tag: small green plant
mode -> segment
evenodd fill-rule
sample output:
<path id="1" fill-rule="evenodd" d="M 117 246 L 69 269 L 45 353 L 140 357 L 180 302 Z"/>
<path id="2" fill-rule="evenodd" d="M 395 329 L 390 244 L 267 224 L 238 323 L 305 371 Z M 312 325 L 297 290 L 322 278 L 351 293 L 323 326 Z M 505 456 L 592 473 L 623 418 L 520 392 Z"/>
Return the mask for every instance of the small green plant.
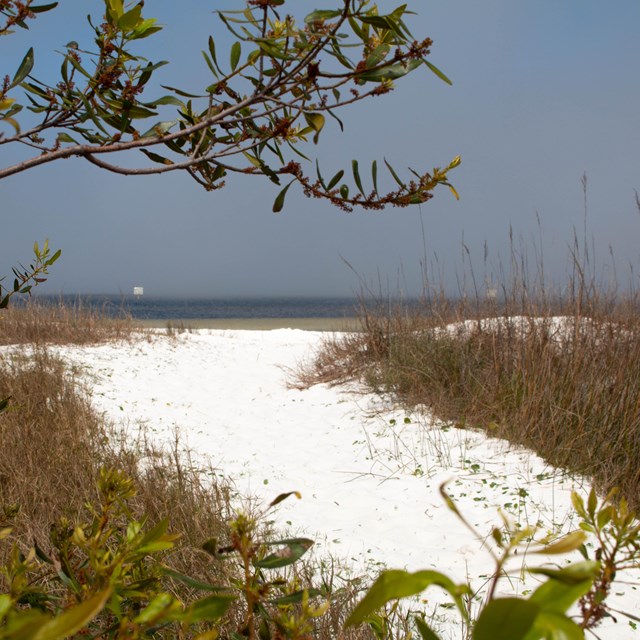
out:
<path id="1" fill-rule="evenodd" d="M 48 273 L 48 268 L 56 262 L 61 254 L 61 249 L 52 254 L 46 239 L 41 249 L 37 242 L 34 243 L 34 262 L 27 267 L 20 265 L 12 269 L 14 277 L 12 286 L 8 288 L 1 285 L 3 279 L 0 279 L 0 309 L 4 309 L 8 307 L 11 297 L 16 294 L 30 294 L 32 288 L 37 285 L 46 281 L 45 277 Z"/>
<path id="2" fill-rule="evenodd" d="M 491 531 L 491 546 L 485 545 L 493 559 L 495 568 L 489 580 L 487 593 L 478 613 L 472 617 L 472 607 L 476 594 L 469 583 L 457 584 L 441 572 L 428 570 L 411 573 L 398 570 L 383 571 L 346 621 L 346 627 L 367 623 L 378 639 L 382 640 L 389 637 L 380 609 L 392 601 L 417 595 L 435 584 L 451 595 L 470 640 L 526 640 L 557 639 L 578 640 L 584 638 L 584 629 L 593 629 L 607 614 L 606 599 L 618 571 L 640 567 L 640 525 L 624 500 L 614 505 L 612 492 L 601 503 L 592 489 L 585 507 L 583 499 L 574 491 L 573 506 L 582 520 L 580 528 L 550 543 L 533 543 L 535 531 L 532 527 L 522 527 L 501 513 L 502 524 Z M 570 563 L 560 568 L 546 565 L 527 569 L 531 573 L 542 581 L 527 597 L 497 596 L 499 581 L 508 576 L 507 564 L 519 552 L 547 555 L 563 554 L 580 550 L 585 560 Z M 422 615 L 415 615 L 414 622 L 418 636 L 424 640 L 440 640 L 439 636 Z M 441 493 L 448 507 L 475 536 L 483 540 L 475 528 L 468 522 L 443 487 Z M 588 534 L 592 536 L 595 548 L 592 559 L 587 552 Z M 579 602 L 579 619 L 573 619 L 570 611 Z M 626 612 L 618 612 L 628 616 L 632 621 L 637 619 Z"/>
<path id="3" fill-rule="evenodd" d="M 580 528 L 592 535 L 594 542 L 593 557 L 600 563 L 600 570 L 590 591 L 581 598 L 580 605 L 583 620 L 582 625 L 584 629 L 593 629 L 604 618 L 611 615 L 608 611 L 613 610 L 606 601 L 617 575 L 620 571 L 640 568 L 640 524 L 634 512 L 630 511 L 626 500 L 622 498 L 616 503 L 617 489 L 612 490 L 601 502 L 592 488 L 586 503 L 575 491 L 572 495 L 573 506 L 581 519 Z M 586 544 L 579 548 L 586 560 L 590 559 L 589 548 Z M 632 623 L 638 622 L 638 618 L 627 612 L 614 610 L 630 619 Z"/>
<path id="4" fill-rule="evenodd" d="M 261 539 L 260 520 L 241 513 L 230 523 L 230 544 L 219 548 L 217 540 L 208 540 L 202 548 L 217 559 L 239 557 L 241 569 L 236 580 L 227 586 L 213 585 L 192 578 L 170 568 L 168 553 L 178 536 L 168 533 L 168 520 L 162 520 L 149 528 L 145 519 L 135 520 L 127 504 L 136 494 L 133 481 L 120 471 L 102 469 L 99 480 L 99 505 L 89 507 L 90 520 L 76 525 L 63 518 L 52 527 L 49 552 L 37 545 L 24 555 L 16 542 L 7 562 L 0 571 L 6 587 L 0 595 L 0 640 L 56 640 L 79 634 L 83 637 L 120 639 L 193 637 L 206 640 L 223 636 L 230 640 L 266 638 L 308 638 L 313 628 L 313 621 L 327 610 L 328 604 L 313 605 L 312 600 L 321 594 L 318 590 L 304 588 L 298 579 L 281 571 L 296 563 L 313 544 L 312 540 L 297 538 L 266 542 Z M 7 540 L 13 533 L 9 524 L 16 510 L 5 509 L 0 525 L 0 540 Z M 239 628 L 229 630 L 228 610 L 242 602 Z M 187 602 L 183 602 L 175 585 L 187 586 L 190 596 Z M 268 507 L 273 507 L 292 494 L 281 494 Z"/>

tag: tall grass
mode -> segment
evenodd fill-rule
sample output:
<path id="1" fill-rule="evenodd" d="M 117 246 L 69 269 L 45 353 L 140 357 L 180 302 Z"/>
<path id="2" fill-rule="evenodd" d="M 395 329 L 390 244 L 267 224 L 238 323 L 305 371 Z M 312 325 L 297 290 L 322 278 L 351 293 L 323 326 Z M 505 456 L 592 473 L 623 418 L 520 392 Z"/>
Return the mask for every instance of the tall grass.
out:
<path id="1" fill-rule="evenodd" d="M 153 523 L 171 514 L 172 529 L 184 538 L 178 553 L 181 570 L 201 572 L 200 561 L 188 549 L 213 536 L 223 537 L 230 514 L 231 486 L 207 475 L 207 469 L 198 469 L 173 452 L 160 450 L 144 438 L 132 442 L 105 422 L 104 418 L 96 413 L 72 373 L 67 370 L 63 362 L 43 349 L 36 349 L 31 355 L 5 355 L 0 364 L 0 396 L 11 396 L 10 408 L 0 415 L 0 517 L 9 518 L 27 547 L 35 541 L 46 546 L 51 525 L 62 517 L 75 521 L 88 503 L 94 503 L 97 497 L 96 486 L 100 469 L 105 466 L 122 470 L 135 480 L 138 492 L 134 502 L 137 515 L 146 514 Z"/>
<path id="2" fill-rule="evenodd" d="M 29 342 L 25 348 L 0 350 L 0 398 L 11 398 L 9 408 L 0 414 L 0 528 L 11 526 L 24 554 L 36 544 L 45 554 L 52 555 L 49 533 L 65 519 L 68 527 L 86 520 L 87 504 L 97 504 L 99 471 L 105 467 L 122 471 L 133 480 L 137 490 L 130 506 L 132 519 L 146 518 L 149 527 L 167 517 L 171 531 L 181 537 L 164 561 L 174 570 L 211 585 L 243 584 L 241 565 L 232 559 L 214 558 L 200 548 L 204 541 L 216 539 L 221 547 L 231 538 L 229 526 L 238 508 L 252 510 L 251 502 L 237 494 L 231 480 L 223 479 L 206 463 L 195 464 L 177 441 L 170 450 L 160 449 L 143 434 L 135 438 L 116 429 L 94 410 L 77 376 L 46 348 L 48 343 L 83 343 L 132 337 L 132 324 L 73 309 L 28 307 L 12 309 L 0 317 L 4 342 Z M 337 577 L 340 572 L 326 559 L 328 569 L 314 561 L 296 565 L 296 584 L 320 583 L 333 602 L 329 613 L 318 620 L 314 636 L 320 640 L 363 640 L 375 637 L 366 626 L 342 632 L 342 626 L 365 585 Z M 243 614 L 241 601 L 229 611 L 221 631 L 230 635 L 242 625 Z M 173 581 L 166 585 L 184 601 L 193 600 L 194 590 Z M 0 566 L 4 566 L 12 552 L 10 543 L 0 543 Z M 259 534 L 266 538 L 276 535 L 266 521 Z M 43 589 L 56 589 L 44 573 L 41 578 Z M 402 627 L 407 621 L 397 616 L 396 627 Z M 6 586 L 0 575 L 0 590 Z"/>
<path id="3" fill-rule="evenodd" d="M 541 261 L 532 275 L 523 252 L 512 248 L 510 269 L 488 297 L 471 271 L 466 280 L 471 285 L 456 300 L 446 297 L 443 286 L 430 286 L 419 307 L 362 304 L 359 311 L 360 332 L 328 337 L 315 362 L 300 373 L 296 384 L 363 382 L 369 391 L 393 394 L 396 399 L 412 407 L 422 406 L 435 416 L 461 427 L 484 429 L 491 435 L 528 447 L 553 464 L 591 478 L 602 491 L 618 486 L 634 509 L 640 509 L 640 305 L 633 287 L 622 293 L 615 281 L 599 282 L 588 243 L 576 234 L 570 250 L 571 272 L 562 289 L 548 286 Z"/>
<path id="4" fill-rule="evenodd" d="M 44 304 L 34 299 L 15 303 L 0 313 L 0 345 L 16 344 L 86 344 L 115 339 L 128 339 L 137 328 L 131 317 L 125 314 L 114 317 L 102 313 L 98 310 L 87 306 L 79 302 L 71 305 L 60 302 L 56 304 Z"/>

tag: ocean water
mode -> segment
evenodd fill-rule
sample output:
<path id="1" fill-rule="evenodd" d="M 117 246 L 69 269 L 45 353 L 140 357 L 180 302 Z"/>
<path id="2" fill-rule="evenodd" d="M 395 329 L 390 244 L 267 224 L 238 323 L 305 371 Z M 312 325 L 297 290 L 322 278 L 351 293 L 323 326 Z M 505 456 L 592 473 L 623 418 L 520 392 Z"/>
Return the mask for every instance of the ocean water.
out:
<path id="1" fill-rule="evenodd" d="M 68 295 L 48 296 L 38 295 L 31 298 L 31 303 L 54 305 L 62 303 L 66 305 L 80 305 L 98 310 L 110 316 L 129 315 L 135 319 L 152 320 L 240 319 L 301 318 L 355 318 L 358 301 L 354 298 L 287 298 L 283 297 L 263 298 L 182 298 L 123 295 Z"/>

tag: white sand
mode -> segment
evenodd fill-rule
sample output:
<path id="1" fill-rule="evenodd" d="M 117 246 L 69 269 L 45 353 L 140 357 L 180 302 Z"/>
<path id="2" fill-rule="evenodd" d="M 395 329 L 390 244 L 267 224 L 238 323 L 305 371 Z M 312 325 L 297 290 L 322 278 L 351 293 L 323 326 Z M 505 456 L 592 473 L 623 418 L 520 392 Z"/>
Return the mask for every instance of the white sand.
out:
<path id="1" fill-rule="evenodd" d="M 287 369 L 310 357 L 323 339 L 321 333 L 289 329 L 269 331 L 202 331 L 173 338 L 161 336 L 125 344 L 59 348 L 66 359 L 84 369 L 96 408 L 133 431 L 141 420 L 159 442 L 171 443 L 179 431 L 182 442 L 202 456 L 209 456 L 220 475 L 233 478 L 240 494 L 258 496 L 267 503 L 281 492 L 298 490 L 304 499 L 286 501 L 277 509 L 276 522 L 316 539 L 316 553 L 346 558 L 356 572 L 365 571 L 374 578 L 378 565 L 415 570 L 434 567 L 460 581 L 468 576 L 479 589 L 492 569 L 490 556 L 443 504 L 438 485 L 450 479 L 449 491 L 466 517 L 486 535 L 499 520 L 497 506 L 512 514 L 523 524 L 539 524 L 541 537 L 550 532 L 560 534 L 576 527 L 568 498 L 576 482 L 549 468 L 538 457 L 477 433 L 434 425 L 398 410 L 376 412 L 383 405 L 380 398 L 321 385 L 302 391 L 287 388 Z M 615 607 L 639 615 L 634 585 L 620 585 L 611 601 Z M 617 625 L 610 621 L 598 630 L 599 637 L 619 640 L 637 637 L 622 615 Z M 535 588 L 536 580 L 528 576 L 524 585 L 519 582 L 518 569 L 542 562 L 536 555 L 516 561 L 514 588 L 518 591 Z M 425 593 L 429 611 L 445 600 L 437 591 Z M 452 626 L 449 636 L 459 638 L 459 630 Z"/>

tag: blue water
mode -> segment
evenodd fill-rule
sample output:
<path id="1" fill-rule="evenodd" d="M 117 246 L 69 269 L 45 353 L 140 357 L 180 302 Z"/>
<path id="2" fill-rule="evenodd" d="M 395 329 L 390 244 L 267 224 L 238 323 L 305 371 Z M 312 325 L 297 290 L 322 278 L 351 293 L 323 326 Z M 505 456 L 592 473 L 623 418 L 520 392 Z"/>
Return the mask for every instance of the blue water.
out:
<path id="1" fill-rule="evenodd" d="M 32 303 L 73 305 L 77 304 L 99 310 L 110 316 L 129 315 L 136 319 L 162 320 L 181 319 L 253 319 L 276 318 L 347 318 L 355 316 L 357 301 L 352 298 L 245 298 L 219 299 L 193 298 L 149 297 L 145 295 L 137 297 L 126 295 L 75 295 L 47 296 L 39 295 L 32 298 Z"/>

